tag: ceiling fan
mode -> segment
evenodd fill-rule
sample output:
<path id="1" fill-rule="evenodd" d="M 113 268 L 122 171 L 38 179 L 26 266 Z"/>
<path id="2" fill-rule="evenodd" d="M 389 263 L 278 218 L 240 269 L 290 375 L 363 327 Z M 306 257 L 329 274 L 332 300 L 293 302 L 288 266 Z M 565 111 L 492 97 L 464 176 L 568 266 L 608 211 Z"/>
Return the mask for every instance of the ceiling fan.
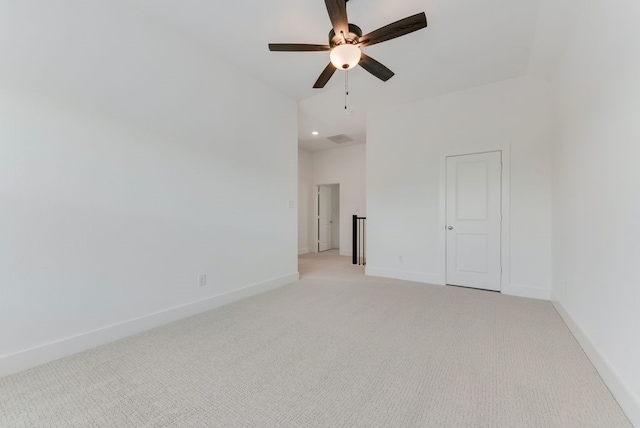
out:
<path id="1" fill-rule="evenodd" d="M 290 52 L 331 51 L 330 56 L 331 61 L 314 84 L 313 88 L 323 88 L 338 68 L 347 70 L 359 65 L 367 71 L 382 80 L 387 81 L 395 74 L 384 65 L 363 53 L 360 48 L 369 46 L 399 37 L 421 29 L 427 26 L 426 16 L 424 12 L 399 20 L 362 36 L 362 31 L 359 27 L 348 22 L 346 6 L 347 0 L 325 0 L 326 7 L 333 27 L 329 34 L 329 45 L 301 44 L 269 44 L 269 51 Z"/>

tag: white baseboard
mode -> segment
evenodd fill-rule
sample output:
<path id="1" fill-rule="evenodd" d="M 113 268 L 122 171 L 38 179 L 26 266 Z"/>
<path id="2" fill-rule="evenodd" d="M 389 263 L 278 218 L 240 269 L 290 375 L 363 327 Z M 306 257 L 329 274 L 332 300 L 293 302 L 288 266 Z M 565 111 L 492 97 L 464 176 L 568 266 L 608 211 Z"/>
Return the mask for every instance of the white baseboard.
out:
<path id="1" fill-rule="evenodd" d="M 310 253 L 309 248 L 299 248 L 298 251 L 298 255 L 302 255 Z"/>
<path id="2" fill-rule="evenodd" d="M 352 250 L 339 250 L 339 255 L 342 256 L 352 256 Z"/>
<path id="3" fill-rule="evenodd" d="M 367 266 L 365 269 L 365 275 L 369 276 L 382 277 L 403 280 L 424 283 L 428 284 L 443 285 L 439 275 L 435 274 L 424 273 L 405 271 L 394 270 L 371 267 Z"/>
<path id="4" fill-rule="evenodd" d="M 445 285 L 441 275 L 417 272 L 394 270 L 371 267 L 367 266 L 365 269 L 365 275 L 372 276 L 390 278 L 437 285 Z M 551 290 L 512 284 L 508 286 L 503 286 L 501 292 L 506 295 L 538 299 L 547 301 L 551 299 Z"/>
<path id="5" fill-rule="evenodd" d="M 586 333 L 581 328 L 555 295 L 552 294 L 551 299 L 554 306 L 596 369 L 618 403 L 634 426 L 640 427 L 640 397 L 635 396 L 633 392 L 620 377 L 604 355 L 600 351 Z"/>
<path id="6" fill-rule="evenodd" d="M 514 296 L 530 298 L 542 300 L 551 300 L 551 289 L 546 289 L 533 287 L 520 285 L 516 284 L 511 284 L 509 285 L 503 285 L 501 291 L 502 294 Z"/>
<path id="7" fill-rule="evenodd" d="M 295 282 L 300 278 L 298 272 L 276 278 L 197 301 L 185 304 L 105 327 L 12 354 L 0 357 L 0 378 L 12 374 L 80 352 L 118 340 L 159 326 L 203 312 L 255 295 Z"/>

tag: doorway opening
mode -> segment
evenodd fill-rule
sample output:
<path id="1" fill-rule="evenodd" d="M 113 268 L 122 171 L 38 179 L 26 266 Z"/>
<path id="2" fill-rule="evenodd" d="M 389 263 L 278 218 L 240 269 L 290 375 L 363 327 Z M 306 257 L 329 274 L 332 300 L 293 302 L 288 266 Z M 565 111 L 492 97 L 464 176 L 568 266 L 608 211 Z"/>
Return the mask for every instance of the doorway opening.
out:
<path id="1" fill-rule="evenodd" d="M 340 249 L 340 184 L 317 185 L 318 208 L 317 215 L 317 238 L 318 252 Z"/>

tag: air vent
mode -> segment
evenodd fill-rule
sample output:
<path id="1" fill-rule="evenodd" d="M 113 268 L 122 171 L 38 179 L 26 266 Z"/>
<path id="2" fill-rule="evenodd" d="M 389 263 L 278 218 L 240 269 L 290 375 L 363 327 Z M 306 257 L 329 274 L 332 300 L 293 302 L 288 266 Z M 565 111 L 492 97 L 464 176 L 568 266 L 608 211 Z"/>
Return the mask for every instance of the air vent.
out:
<path id="1" fill-rule="evenodd" d="M 342 134 L 339 135 L 331 136 L 326 138 L 336 144 L 342 144 L 355 141 L 355 140 L 346 135 Z"/>

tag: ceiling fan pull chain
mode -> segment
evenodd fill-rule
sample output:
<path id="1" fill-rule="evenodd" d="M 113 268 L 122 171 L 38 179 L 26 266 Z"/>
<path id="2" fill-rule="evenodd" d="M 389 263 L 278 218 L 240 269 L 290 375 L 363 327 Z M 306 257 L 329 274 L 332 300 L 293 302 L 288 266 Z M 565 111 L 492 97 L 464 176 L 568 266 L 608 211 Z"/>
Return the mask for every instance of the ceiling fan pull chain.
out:
<path id="1" fill-rule="evenodd" d="M 347 110 L 347 98 L 349 94 L 348 89 L 348 71 L 346 71 L 345 74 L 345 110 Z"/>

